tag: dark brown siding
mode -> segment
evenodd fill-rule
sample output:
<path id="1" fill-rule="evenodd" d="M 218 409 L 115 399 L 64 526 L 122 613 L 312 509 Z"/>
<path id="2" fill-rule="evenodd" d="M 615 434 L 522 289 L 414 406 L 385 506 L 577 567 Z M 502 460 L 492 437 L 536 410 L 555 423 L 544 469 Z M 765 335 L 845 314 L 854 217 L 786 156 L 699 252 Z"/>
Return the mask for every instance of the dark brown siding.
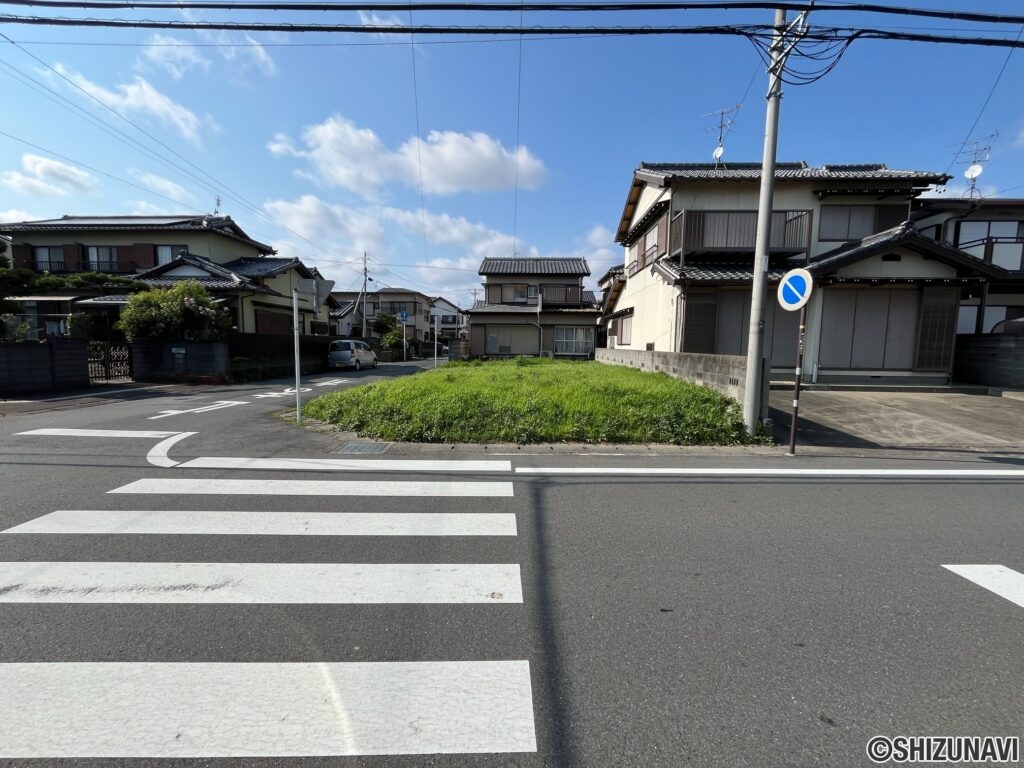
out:
<path id="1" fill-rule="evenodd" d="M 668 219 L 667 214 L 659 220 L 657 225 L 658 229 L 657 242 L 658 243 L 657 252 L 659 256 L 667 253 L 668 245 Z"/>

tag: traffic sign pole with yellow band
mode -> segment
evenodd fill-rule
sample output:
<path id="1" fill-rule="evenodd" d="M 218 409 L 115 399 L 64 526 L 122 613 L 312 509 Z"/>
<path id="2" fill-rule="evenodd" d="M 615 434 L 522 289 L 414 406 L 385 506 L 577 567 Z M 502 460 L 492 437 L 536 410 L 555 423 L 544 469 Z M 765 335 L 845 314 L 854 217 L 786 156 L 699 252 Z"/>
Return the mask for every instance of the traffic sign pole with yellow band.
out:
<path id="1" fill-rule="evenodd" d="M 788 456 L 795 456 L 797 422 L 798 416 L 806 326 L 806 308 L 813 286 L 813 278 L 807 270 L 798 268 L 787 272 L 780 281 L 777 294 L 780 306 L 787 311 L 800 310 L 798 344 L 790 435 Z"/>

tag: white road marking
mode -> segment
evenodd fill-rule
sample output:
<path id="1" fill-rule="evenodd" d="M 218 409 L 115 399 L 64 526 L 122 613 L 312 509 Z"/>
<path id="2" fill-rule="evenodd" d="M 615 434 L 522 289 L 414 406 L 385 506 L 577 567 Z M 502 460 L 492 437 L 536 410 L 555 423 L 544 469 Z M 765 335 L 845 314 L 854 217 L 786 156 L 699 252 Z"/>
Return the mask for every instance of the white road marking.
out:
<path id="1" fill-rule="evenodd" d="M 515 536 L 517 532 L 515 513 L 372 513 L 212 511 L 183 510 L 171 511 L 91 510 L 59 510 L 0 532 L 6 534 L 162 534 L 229 535 L 380 536 Z"/>
<path id="2" fill-rule="evenodd" d="M 167 457 L 168 451 L 173 445 L 182 440 L 193 435 L 198 434 L 197 432 L 183 432 L 174 434 L 156 445 L 147 453 L 147 461 L 152 465 L 164 467 L 171 467 L 175 466 L 179 463 Z"/>
<path id="3" fill-rule="evenodd" d="M 548 475 L 653 475 L 686 476 L 769 477 L 805 477 L 868 478 L 976 478 L 996 478 L 1024 479 L 1024 469 L 879 469 L 785 468 L 671 467 L 516 467 L 515 472 L 521 474 Z"/>
<path id="4" fill-rule="evenodd" d="M 267 495 L 340 496 L 481 497 L 510 497 L 514 494 L 512 482 L 471 482 L 355 481 L 235 479 L 164 479 L 148 478 L 136 481 L 112 490 L 107 493 L 156 494 Z"/>
<path id="5" fill-rule="evenodd" d="M 156 439 L 170 437 L 180 433 L 172 431 L 119 430 L 83 429 L 52 429 L 39 429 L 18 433 L 20 435 L 51 436 L 94 437 L 101 438 L 105 437 L 118 438 L 139 438 Z"/>
<path id="6" fill-rule="evenodd" d="M 1014 603 L 1019 606 L 1024 607 L 1024 575 L 1002 565 L 990 564 L 979 564 L 977 565 L 943 565 L 943 567 Z"/>
<path id="7" fill-rule="evenodd" d="M 276 398 L 285 397 L 290 395 L 295 396 L 295 388 L 291 387 L 279 392 L 271 392 L 253 395 L 256 398 Z M 311 392 L 312 390 L 307 387 L 302 387 L 300 390 L 301 393 Z"/>
<path id="8" fill-rule="evenodd" d="M 179 465 L 183 468 L 258 470 L 335 471 L 445 471 L 468 472 L 510 472 L 512 468 L 510 461 L 439 460 L 357 459 L 302 458 L 199 457 Z"/>
<path id="9" fill-rule="evenodd" d="M 341 663 L 166 663 L 144 662 L 0 663 L 0 757 L 11 759 L 52 758 L 202 758 L 535 752 L 536 744 L 528 660 L 485 661 Z"/>
<path id="10" fill-rule="evenodd" d="M 152 420 L 166 418 L 172 416 L 190 413 L 202 413 L 235 406 L 249 404 L 248 401 L 233 401 L 221 400 L 205 406 L 184 410 L 165 410 L 160 412 L 159 415 L 148 417 L 148 420 Z"/>
<path id="11" fill-rule="evenodd" d="M 333 379 L 327 381 L 316 383 L 315 384 L 316 387 L 322 387 L 338 385 L 348 383 L 352 380 L 346 379 Z"/>
<path id="12" fill-rule="evenodd" d="M 32 562 L 0 562 L 0 603 L 287 604 L 350 604 L 523 603 L 519 564 L 363 564 L 122 562 Z"/>

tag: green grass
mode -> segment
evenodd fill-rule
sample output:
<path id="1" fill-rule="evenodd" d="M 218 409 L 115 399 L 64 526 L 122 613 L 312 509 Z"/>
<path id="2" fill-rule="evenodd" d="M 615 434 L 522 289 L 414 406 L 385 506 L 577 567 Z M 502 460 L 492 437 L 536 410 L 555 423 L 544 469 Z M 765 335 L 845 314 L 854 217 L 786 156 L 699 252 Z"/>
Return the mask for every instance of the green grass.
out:
<path id="1" fill-rule="evenodd" d="M 507 442 L 522 444 L 548 442 L 630 443 L 658 443 L 688 445 L 718 445 L 747 443 L 739 404 L 711 389 L 670 378 L 666 375 L 592 362 L 568 362 L 528 358 L 497 362 L 452 362 L 437 370 L 331 393 L 305 403 L 303 415 L 368 436 L 389 441 L 486 443 Z"/>

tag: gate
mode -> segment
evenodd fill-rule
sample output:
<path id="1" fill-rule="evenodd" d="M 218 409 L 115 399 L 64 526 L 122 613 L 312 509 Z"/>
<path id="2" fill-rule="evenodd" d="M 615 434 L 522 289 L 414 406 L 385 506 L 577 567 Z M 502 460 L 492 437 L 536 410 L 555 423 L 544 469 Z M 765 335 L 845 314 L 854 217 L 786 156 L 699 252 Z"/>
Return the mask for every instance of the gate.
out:
<path id="1" fill-rule="evenodd" d="M 131 347 L 126 344 L 115 344 L 107 342 L 91 342 L 89 346 L 88 363 L 90 383 L 107 382 L 132 381 L 132 368 Z"/>

